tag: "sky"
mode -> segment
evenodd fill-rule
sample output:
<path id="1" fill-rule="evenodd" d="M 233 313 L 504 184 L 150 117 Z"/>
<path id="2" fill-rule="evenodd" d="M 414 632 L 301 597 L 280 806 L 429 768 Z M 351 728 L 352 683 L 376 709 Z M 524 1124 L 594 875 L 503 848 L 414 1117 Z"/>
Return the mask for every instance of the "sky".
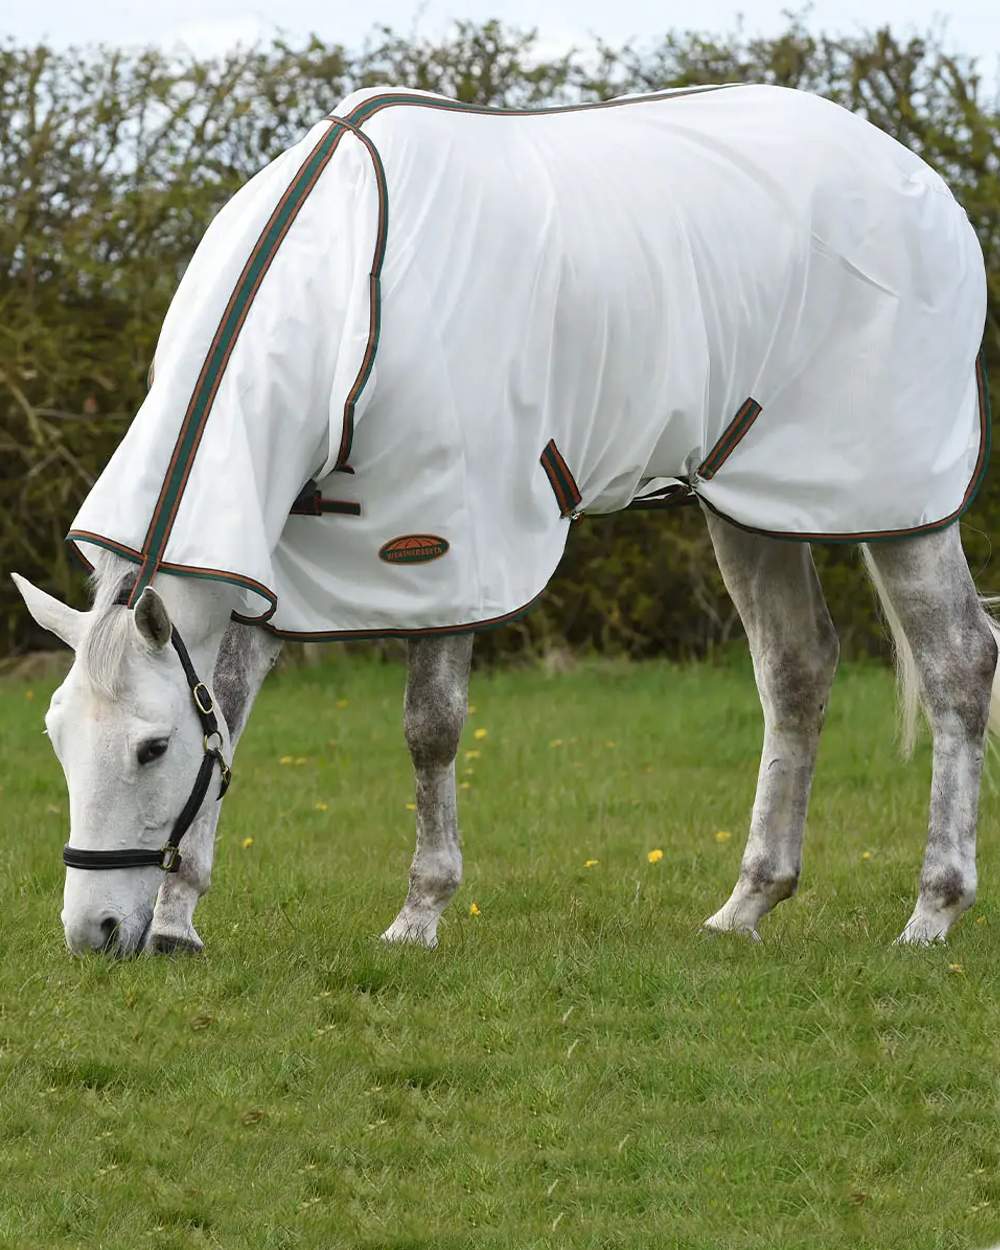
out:
<path id="1" fill-rule="evenodd" d="M 102 0 L 88 4 L 75 0 L 0 0 L 0 33 L 21 42 L 146 44 L 154 43 L 167 48 L 180 44 L 199 54 L 213 54 L 238 44 L 265 39 L 277 29 L 298 37 L 314 32 L 330 41 L 357 47 L 376 23 L 387 24 L 404 33 L 415 31 L 431 36 L 441 33 L 453 18 L 483 20 L 493 17 L 540 32 L 544 53 L 591 43 L 596 35 L 612 43 L 647 42 L 666 29 L 731 30 L 741 14 L 750 33 L 773 34 L 788 25 L 783 10 L 803 8 L 792 0 L 705 0 L 684 4 L 663 0 L 357 0 L 285 0 L 261 4 L 246 0 Z M 944 22 L 949 49 L 981 56 L 984 76 L 995 80 L 1000 62 L 1000 3 L 996 0 L 857 0 L 814 0 L 807 23 L 813 29 L 843 34 L 887 23 L 900 33 Z"/>

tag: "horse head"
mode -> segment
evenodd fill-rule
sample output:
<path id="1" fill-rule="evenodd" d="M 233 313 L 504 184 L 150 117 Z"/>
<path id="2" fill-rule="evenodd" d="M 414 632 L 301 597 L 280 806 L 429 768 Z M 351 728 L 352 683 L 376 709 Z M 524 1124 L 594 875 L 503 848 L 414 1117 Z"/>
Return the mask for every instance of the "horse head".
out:
<path id="1" fill-rule="evenodd" d="M 167 874 L 176 874 L 199 895 L 207 888 L 212 851 L 188 854 L 180 839 L 197 822 L 209 816 L 227 783 L 231 745 L 224 717 L 216 713 L 210 687 L 197 677 L 196 660 L 210 676 L 221 632 L 217 619 L 208 630 L 191 618 L 191 653 L 181 639 L 163 596 L 148 586 L 131 609 L 126 604 L 129 579 L 116 574 L 98 577 L 94 607 L 86 613 L 73 609 L 15 574 L 14 579 L 33 619 L 72 648 L 75 659 L 65 680 L 52 697 L 45 719 L 46 731 L 65 774 L 69 792 L 70 834 L 63 858 L 67 866 L 62 917 L 67 945 L 75 954 L 97 949 L 125 955 L 149 945 L 155 902 Z M 201 945 L 193 931 L 187 945 Z"/>

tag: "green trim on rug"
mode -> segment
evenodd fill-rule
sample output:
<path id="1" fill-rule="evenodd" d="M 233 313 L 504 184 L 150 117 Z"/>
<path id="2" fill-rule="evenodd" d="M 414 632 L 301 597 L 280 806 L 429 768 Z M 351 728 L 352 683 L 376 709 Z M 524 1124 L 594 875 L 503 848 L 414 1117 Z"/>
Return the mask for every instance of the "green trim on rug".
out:
<path id="1" fill-rule="evenodd" d="M 227 570 L 209 569 L 161 561 L 157 570 L 174 576 L 223 582 L 258 595 L 269 604 L 267 611 L 252 618 L 234 613 L 243 623 L 262 624 L 269 620 L 276 610 L 278 601 L 276 593 L 264 584 L 243 575 Z M 134 564 L 142 565 L 144 560 L 141 552 L 100 535 L 86 531 L 70 530 L 65 540 L 76 555 L 89 571 L 93 571 L 93 565 L 78 547 L 82 543 L 99 547 L 123 558 Z"/>
<path id="2" fill-rule="evenodd" d="M 398 638 L 457 635 L 473 632 L 477 633 L 498 628 L 520 618 L 536 606 L 544 593 L 544 588 L 527 603 L 509 613 L 482 621 L 454 625 L 419 628 L 394 628 L 379 630 L 316 631 L 312 632 L 283 630 L 266 623 L 261 627 L 277 637 L 290 641 L 315 642 L 343 642 Z"/>
<path id="3" fill-rule="evenodd" d="M 359 137 L 372 157 L 378 193 L 379 215 L 371 274 L 371 308 L 369 341 L 359 375 L 345 404 L 345 455 L 349 451 L 355 405 L 370 375 L 380 332 L 380 277 L 387 233 L 387 191 L 384 170 L 374 145 L 349 122 L 339 119 L 332 121 L 284 192 L 258 239 L 235 286 L 195 385 L 144 541 L 142 567 L 130 600 L 133 605 L 160 565 L 204 429 L 223 376 L 254 299 L 283 240 L 345 134 L 352 133 Z"/>
<path id="4" fill-rule="evenodd" d="M 461 101 L 400 92 L 372 96 L 350 111 L 349 120 L 358 126 L 383 109 L 399 105 L 431 108 L 479 115 L 512 117 L 549 116 L 672 100 L 689 96 L 742 87 L 752 84 L 738 83 L 725 83 L 673 89 L 623 98 L 533 109 L 505 109 L 471 104 Z"/>

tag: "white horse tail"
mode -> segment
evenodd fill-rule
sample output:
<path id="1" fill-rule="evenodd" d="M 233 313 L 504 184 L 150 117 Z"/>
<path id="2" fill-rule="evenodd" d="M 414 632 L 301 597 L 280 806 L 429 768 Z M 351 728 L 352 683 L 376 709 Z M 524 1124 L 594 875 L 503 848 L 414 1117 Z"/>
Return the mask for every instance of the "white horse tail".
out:
<path id="1" fill-rule="evenodd" d="M 916 741 L 921 698 L 918 672 L 912 649 L 867 545 L 861 545 L 861 555 L 878 596 L 882 612 L 892 638 L 898 693 L 899 729 L 901 749 L 905 757 L 910 758 Z M 993 677 L 988 729 L 990 734 L 1000 736 L 1000 662 Z M 992 606 L 1000 602 L 1000 597 L 981 596 L 980 600 L 994 638 L 1000 649 L 1000 622 L 992 614 Z"/>
<path id="2" fill-rule="evenodd" d="M 988 725 L 988 730 L 991 735 L 996 735 L 1000 741 L 1000 658 L 994 673 Z M 988 618 L 990 628 L 994 638 L 1000 649 L 1000 622 L 994 617 L 992 609 L 995 604 L 1000 603 L 1000 596 L 980 596 L 980 601 Z"/>

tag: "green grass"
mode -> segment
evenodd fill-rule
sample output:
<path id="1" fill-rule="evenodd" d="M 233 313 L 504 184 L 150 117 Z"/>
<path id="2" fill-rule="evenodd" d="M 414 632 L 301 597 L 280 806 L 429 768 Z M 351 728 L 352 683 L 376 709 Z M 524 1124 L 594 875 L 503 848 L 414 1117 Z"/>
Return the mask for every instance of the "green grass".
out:
<path id="1" fill-rule="evenodd" d="M 207 954 L 197 959 L 73 960 L 64 952 L 58 918 L 67 805 L 61 775 L 39 728 L 49 688 L 0 682 L 0 919 L 0 1245 L 22 1248 L 393 1248 L 682 1247 L 686 1250 L 927 1250 L 982 1246 L 1000 1236 L 1000 1036 L 996 798 L 987 786 L 981 823 L 981 901 L 944 949 L 890 949 L 909 912 L 923 848 L 929 753 L 904 767 L 894 755 L 891 677 L 879 668 L 845 668 L 837 682 L 817 776 L 801 893 L 765 923 L 763 945 L 699 935 L 698 923 L 721 903 L 735 878 L 756 772 L 760 717 L 748 665 L 713 669 L 593 664 L 558 678 L 527 670 L 478 675 L 462 754 L 466 883 L 443 921 L 438 952 L 382 948 L 374 938 L 400 905 L 412 846 L 409 766 L 400 728 L 401 669 L 335 658 L 327 667 L 282 673 L 264 691 L 239 755 L 218 849 L 215 886 L 197 915 Z"/>

